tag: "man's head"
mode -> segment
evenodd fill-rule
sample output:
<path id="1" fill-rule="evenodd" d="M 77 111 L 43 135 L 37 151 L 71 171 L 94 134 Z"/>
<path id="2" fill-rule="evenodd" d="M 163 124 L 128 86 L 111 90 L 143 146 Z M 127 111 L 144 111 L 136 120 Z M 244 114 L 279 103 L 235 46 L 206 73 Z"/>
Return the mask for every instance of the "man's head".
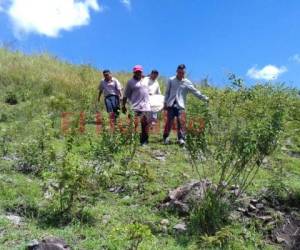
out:
<path id="1" fill-rule="evenodd" d="M 135 67 L 134 65 L 133 72 L 133 77 L 137 80 L 138 80 L 142 79 L 143 67 L 140 65 L 136 65 Z"/>
<path id="2" fill-rule="evenodd" d="M 111 81 L 112 79 L 112 75 L 110 71 L 111 70 L 105 69 L 107 70 L 103 70 L 103 76 L 106 82 L 107 81 Z"/>
<path id="3" fill-rule="evenodd" d="M 184 79 L 185 75 L 186 66 L 184 64 L 180 64 L 179 66 L 178 64 L 177 71 L 176 70 L 177 74 L 176 76 L 178 80 L 180 80 Z"/>
<path id="4" fill-rule="evenodd" d="M 154 81 L 158 78 L 159 74 L 158 70 L 155 70 L 155 69 L 151 71 L 150 75 L 150 79 Z"/>

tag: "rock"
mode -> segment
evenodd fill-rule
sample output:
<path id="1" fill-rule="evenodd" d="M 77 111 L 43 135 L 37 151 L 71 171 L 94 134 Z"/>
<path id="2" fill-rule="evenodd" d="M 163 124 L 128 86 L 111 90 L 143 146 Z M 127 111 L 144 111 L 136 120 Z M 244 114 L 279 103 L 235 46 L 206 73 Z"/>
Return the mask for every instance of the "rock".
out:
<path id="1" fill-rule="evenodd" d="M 260 210 L 264 209 L 264 204 L 260 203 L 258 203 L 257 205 L 256 203 L 256 208 Z"/>
<path id="2" fill-rule="evenodd" d="M 71 249 L 65 241 L 61 239 L 53 237 L 47 237 L 42 240 L 43 241 L 38 242 L 37 240 L 34 240 L 28 244 L 26 249 L 29 250 L 71 250 Z"/>
<path id="3" fill-rule="evenodd" d="M 258 202 L 258 200 L 256 199 L 251 199 L 250 202 L 251 204 L 256 205 Z"/>
<path id="4" fill-rule="evenodd" d="M 105 225 L 109 223 L 111 217 L 109 216 L 111 215 L 104 215 L 102 218 L 102 223 Z"/>
<path id="5" fill-rule="evenodd" d="M 124 192 L 124 188 L 121 186 L 115 186 L 117 187 L 113 187 L 109 188 L 109 192 L 115 193 L 119 193 Z"/>
<path id="6" fill-rule="evenodd" d="M 176 189 L 169 192 L 169 196 L 170 200 L 179 200 L 183 198 L 183 196 L 185 196 L 193 187 L 195 185 L 199 182 L 194 180 L 189 183 L 183 186 L 176 188 Z"/>
<path id="7" fill-rule="evenodd" d="M 15 225 L 21 225 L 23 220 L 23 218 L 17 215 L 11 214 L 9 214 L 4 217 L 7 219 Z"/>
<path id="8" fill-rule="evenodd" d="M 204 197 L 206 192 L 208 189 L 215 190 L 216 190 L 216 188 L 210 181 L 206 180 L 196 181 L 198 180 L 193 180 L 188 183 L 173 190 L 169 191 L 169 192 L 168 196 L 164 199 L 163 203 L 159 205 L 159 207 L 164 209 L 168 208 L 169 209 L 174 210 L 180 214 L 181 215 L 186 215 L 189 213 L 191 205 L 201 201 Z"/>
<path id="9" fill-rule="evenodd" d="M 258 210 L 257 209 L 254 205 L 250 204 L 249 203 L 248 210 L 251 212 Z"/>
<path id="10" fill-rule="evenodd" d="M 237 185 L 231 185 L 229 189 L 230 190 L 234 190 L 239 189 L 239 186 Z"/>
<path id="11" fill-rule="evenodd" d="M 180 201 L 176 200 L 175 202 L 174 200 L 173 207 L 176 211 L 177 210 L 178 213 L 182 215 L 186 215 L 188 214 L 190 209 L 189 208 L 188 204 L 184 203 Z"/>
<path id="12" fill-rule="evenodd" d="M 300 152 L 296 151 L 288 151 L 287 154 L 291 157 L 296 158 L 300 158 Z"/>
<path id="13" fill-rule="evenodd" d="M 165 161 L 166 160 L 166 156 L 165 153 L 164 153 L 160 151 L 154 151 L 152 156 L 157 160 L 161 161 Z"/>
<path id="14" fill-rule="evenodd" d="M 29 243 L 27 245 L 27 249 L 29 250 L 33 249 L 34 250 L 35 248 L 36 250 L 39 244 L 39 241 L 35 239 L 33 240 Z"/>
<path id="15" fill-rule="evenodd" d="M 275 240 L 275 242 L 279 243 L 284 244 L 286 249 L 300 249 L 300 220 L 299 218 L 295 218 L 291 216 L 288 216 L 285 220 L 284 224 L 282 225 L 278 228 L 273 231 L 273 237 Z"/>
<path id="16" fill-rule="evenodd" d="M 173 228 L 174 229 L 178 232 L 186 232 L 187 230 L 186 224 L 184 223 L 178 223 L 180 224 L 176 224 Z"/>
<path id="17" fill-rule="evenodd" d="M 246 209 L 242 208 L 239 207 L 237 210 L 238 212 L 245 213 L 246 211 Z"/>
<path id="18" fill-rule="evenodd" d="M 240 189 L 238 185 L 232 185 L 229 189 L 230 193 L 234 194 L 235 196 L 239 196 L 240 192 Z"/>
<path id="19" fill-rule="evenodd" d="M 269 162 L 270 161 L 266 158 L 265 157 L 262 161 L 262 164 L 267 165 Z"/>
<path id="20" fill-rule="evenodd" d="M 236 190 L 231 190 L 231 193 L 235 195 L 235 196 L 239 196 L 240 192 L 240 190 L 238 189 L 234 189 Z"/>
<path id="21" fill-rule="evenodd" d="M 276 239 L 277 243 L 281 244 L 281 243 L 285 242 L 285 239 L 282 238 L 277 236 Z"/>
<path id="22" fill-rule="evenodd" d="M 267 222 L 273 221 L 271 220 L 273 219 L 272 216 L 257 216 L 257 218 L 262 220 L 262 221 L 266 223 Z"/>
<path id="23" fill-rule="evenodd" d="M 169 220 L 167 219 L 162 219 L 160 222 L 161 225 L 169 225 Z"/>

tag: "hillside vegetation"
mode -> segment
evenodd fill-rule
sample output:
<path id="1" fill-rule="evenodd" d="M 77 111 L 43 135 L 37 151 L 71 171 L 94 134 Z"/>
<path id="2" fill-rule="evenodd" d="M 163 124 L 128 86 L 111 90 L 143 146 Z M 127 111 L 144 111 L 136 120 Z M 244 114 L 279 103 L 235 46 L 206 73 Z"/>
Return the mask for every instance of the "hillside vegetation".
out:
<path id="1" fill-rule="evenodd" d="M 300 219 L 300 99 L 297 91 L 280 84 L 257 84 L 248 88 L 240 77 L 229 76 L 228 86 L 223 88 L 200 87 L 202 92 L 211 98 L 208 105 L 189 95 L 187 109 L 187 145 L 183 148 L 175 144 L 176 132 L 172 134 L 173 144 L 162 145 L 163 113 L 159 116 L 161 126 L 150 135 L 150 145 L 140 148 L 133 120 L 122 114 L 119 123 L 112 132 L 102 101 L 98 110 L 95 104 L 101 72 L 89 65 L 73 65 L 46 54 L 28 55 L 0 48 L 0 249 L 24 249 L 31 240 L 51 236 L 62 238 L 74 249 L 281 249 L 282 245 L 271 240 L 272 233 L 283 224 L 286 217 L 280 216 L 281 208 L 287 209 L 286 216 Z M 192 180 L 210 180 L 213 187 L 205 192 L 201 200 L 193 200 L 187 213 L 183 215 L 172 207 L 162 208 L 169 191 L 192 181 Z M 279 205 L 272 207 L 272 224 L 254 217 L 234 216 L 248 197 L 267 200 Z M 131 75 L 127 73 L 114 73 L 123 85 Z M 62 121 L 63 112 L 69 112 L 68 123 Z M 237 192 L 230 196 L 228 190 L 233 187 Z M 12 216 L 19 218 L 19 222 L 12 220 Z M 165 83 L 161 80 L 162 90 Z"/>

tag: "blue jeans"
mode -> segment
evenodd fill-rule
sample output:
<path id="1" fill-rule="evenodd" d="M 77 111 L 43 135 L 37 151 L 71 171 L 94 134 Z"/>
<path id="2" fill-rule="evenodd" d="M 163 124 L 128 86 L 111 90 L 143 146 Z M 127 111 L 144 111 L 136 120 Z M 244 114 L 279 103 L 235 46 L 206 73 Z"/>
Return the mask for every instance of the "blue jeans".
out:
<path id="1" fill-rule="evenodd" d="M 182 121 L 183 117 L 184 110 L 182 109 L 180 109 L 174 106 L 167 108 L 167 120 L 165 125 L 163 137 L 164 139 L 168 137 L 172 128 L 173 123 L 175 116 L 177 119 L 177 134 L 178 140 L 181 139 L 185 139 L 185 131 L 184 127 L 185 125 L 183 119 Z"/>
<path id="2" fill-rule="evenodd" d="M 114 113 L 115 118 L 117 118 L 119 114 L 120 106 L 119 96 L 113 95 L 107 95 L 109 96 L 105 97 L 105 103 L 106 109 L 108 113 Z"/>

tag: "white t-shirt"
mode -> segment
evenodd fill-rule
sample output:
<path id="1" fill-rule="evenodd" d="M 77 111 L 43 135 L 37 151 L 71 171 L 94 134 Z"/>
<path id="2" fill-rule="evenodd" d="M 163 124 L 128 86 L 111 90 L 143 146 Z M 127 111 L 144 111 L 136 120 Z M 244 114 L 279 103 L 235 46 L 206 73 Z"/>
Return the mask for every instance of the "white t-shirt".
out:
<path id="1" fill-rule="evenodd" d="M 159 84 L 157 80 L 153 81 L 150 77 L 145 77 L 143 80 L 143 84 L 148 87 L 149 96 L 150 95 L 160 95 L 161 93 Z"/>

